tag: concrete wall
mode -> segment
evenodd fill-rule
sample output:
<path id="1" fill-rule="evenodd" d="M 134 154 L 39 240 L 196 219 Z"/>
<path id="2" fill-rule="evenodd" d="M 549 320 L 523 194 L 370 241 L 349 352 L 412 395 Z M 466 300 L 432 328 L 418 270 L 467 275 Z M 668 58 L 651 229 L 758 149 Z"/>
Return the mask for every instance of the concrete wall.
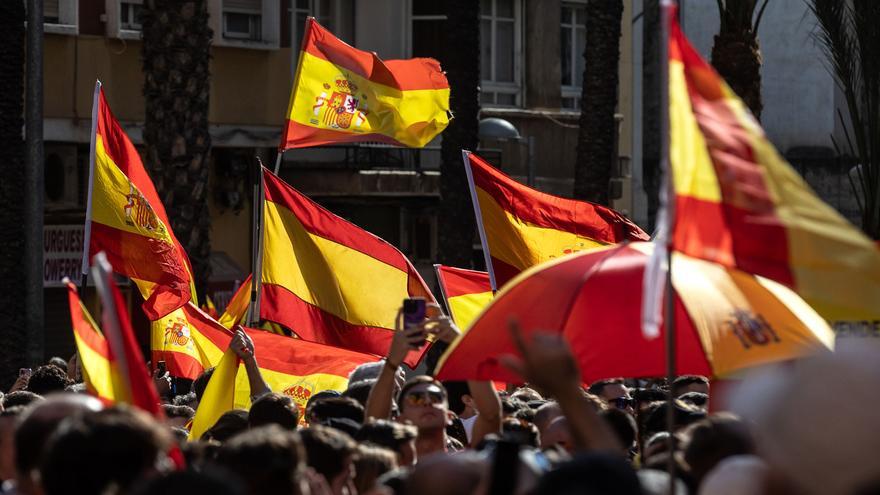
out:
<path id="1" fill-rule="evenodd" d="M 803 0 L 772 0 L 767 7 L 758 32 L 763 57 L 762 90 L 764 105 L 761 122 L 768 136 L 780 151 L 785 152 L 793 147 L 808 146 L 832 146 L 830 135 L 835 132 L 835 83 L 824 65 L 824 56 L 812 36 L 815 20 Z M 708 61 L 714 36 L 719 30 L 719 16 L 715 2 L 703 0 L 690 0 L 683 3 L 682 22 L 685 34 Z"/>

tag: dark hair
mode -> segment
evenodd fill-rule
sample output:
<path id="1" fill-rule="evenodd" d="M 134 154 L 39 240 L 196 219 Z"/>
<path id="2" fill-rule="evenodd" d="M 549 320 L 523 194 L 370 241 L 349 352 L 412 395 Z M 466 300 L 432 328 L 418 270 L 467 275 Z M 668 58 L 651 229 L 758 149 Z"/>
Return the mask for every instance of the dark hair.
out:
<path id="1" fill-rule="evenodd" d="M 215 495 L 246 495 L 245 487 L 238 478 L 216 467 L 205 466 L 197 470 L 189 470 L 175 471 L 147 479 L 137 484 L 131 495 L 191 495 L 201 493 Z"/>
<path id="2" fill-rule="evenodd" d="M 602 495 L 606 494 L 627 495 L 641 495 L 642 491 L 636 472 L 625 458 L 615 454 L 598 452 L 588 452 L 577 456 L 571 460 L 562 464 L 542 477 L 534 493 L 541 494 L 570 495 Z"/>
<path id="3" fill-rule="evenodd" d="M 306 415 L 308 417 L 311 406 L 317 401 L 332 398 L 337 398 L 343 396 L 340 392 L 336 390 L 324 390 L 319 392 L 312 394 L 307 401 L 305 409 Z"/>
<path id="4" fill-rule="evenodd" d="M 752 454 L 756 451 L 755 441 L 747 424 L 734 415 L 727 413 L 718 413 L 709 416 L 689 426 L 685 432 L 686 442 L 684 449 L 684 459 L 691 468 L 691 474 L 697 483 L 721 461 L 729 456 Z"/>
<path id="5" fill-rule="evenodd" d="M 530 407 L 527 407 L 520 409 L 515 413 L 514 412 L 513 418 L 526 421 L 532 424 L 534 421 L 536 410 Z"/>
<path id="6" fill-rule="evenodd" d="M 357 400 L 347 397 L 337 397 L 318 400 L 313 403 L 308 412 L 308 418 L 310 423 L 321 423 L 333 418 L 347 418 L 359 424 L 363 422 L 364 418 L 364 408 Z"/>
<path id="7" fill-rule="evenodd" d="M 699 375 L 682 375 L 675 378 L 671 385 L 671 389 L 675 397 L 678 397 L 681 390 L 692 384 L 700 384 L 709 385 L 709 381 L 707 377 Z"/>
<path id="8" fill-rule="evenodd" d="M 285 429 L 292 430 L 296 429 L 299 419 L 299 411 L 298 407 L 292 398 L 276 392 L 272 392 L 261 397 L 253 403 L 248 415 L 248 423 L 251 428 L 272 424 L 276 424 Z"/>
<path id="9" fill-rule="evenodd" d="M 470 389 L 468 383 L 465 381 L 444 381 L 442 383 L 447 392 L 449 410 L 458 415 L 462 414 L 465 410 L 466 406 L 463 400 L 463 395 L 470 395 Z"/>
<path id="10" fill-rule="evenodd" d="M 641 402 L 649 402 L 667 400 L 667 393 L 665 390 L 657 388 L 636 388 L 631 391 L 631 394 L 636 401 Z"/>
<path id="11" fill-rule="evenodd" d="M 651 405 L 644 416 L 644 423 L 640 433 L 643 438 L 647 438 L 651 435 L 666 430 L 667 426 L 666 421 L 666 411 L 668 406 L 668 402 L 658 402 Z M 674 425 L 677 429 L 683 427 L 707 417 L 705 412 L 681 401 L 677 399 L 674 402 Z"/>
<path id="12" fill-rule="evenodd" d="M 441 390 L 444 400 L 448 401 L 448 395 L 445 388 L 441 382 L 430 376 L 424 375 L 418 375 L 406 381 L 406 383 L 402 386 L 397 398 L 397 404 L 401 411 L 403 411 L 404 407 L 403 399 L 411 388 L 424 384 L 432 384 L 438 386 Z"/>
<path id="13" fill-rule="evenodd" d="M 190 406 L 184 406 L 168 404 L 162 404 L 162 408 L 164 413 L 166 417 L 171 418 L 184 418 L 188 420 L 194 418 L 195 412 Z"/>
<path id="14" fill-rule="evenodd" d="M 507 437 L 520 444 L 535 448 L 540 448 L 539 432 L 536 426 L 532 423 L 512 418 L 508 418 L 502 421 L 502 431 Z"/>
<path id="15" fill-rule="evenodd" d="M 594 382 L 589 386 L 588 391 L 589 393 L 597 396 L 601 396 L 602 392 L 607 385 L 618 384 L 624 384 L 623 378 L 611 378 L 609 379 L 605 379 Z"/>
<path id="16" fill-rule="evenodd" d="M 330 482 L 347 468 L 347 462 L 355 452 L 356 444 L 348 435 L 335 429 L 318 425 L 313 425 L 308 428 L 301 430 L 300 434 L 307 454 L 307 464 L 321 474 Z"/>
<path id="17" fill-rule="evenodd" d="M 60 357 L 54 356 L 48 360 L 47 364 L 56 366 L 67 374 L 68 366 L 67 361 Z"/>
<path id="18" fill-rule="evenodd" d="M 13 406 L 3 409 L 0 413 L 0 418 L 16 418 L 21 415 L 22 412 L 26 410 L 26 406 Z"/>
<path id="19" fill-rule="evenodd" d="M 362 425 L 355 438 L 360 442 L 370 443 L 393 450 L 398 453 L 401 453 L 401 449 L 404 444 L 417 437 L 417 429 L 413 426 L 382 419 L 373 419 L 371 418 Z"/>
<path id="20" fill-rule="evenodd" d="M 221 443 L 248 429 L 248 411 L 239 409 L 235 409 L 223 413 L 213 426 L 204 433 L 202 438 L 205 440 L 215 440 Z"/>
<path id="21" fill-rule="evenodd" d="M 41 366 L 35 369 L 28 380 L 27 390 L 37 394 L 45 396 L 50 393 L 64 391 L 70 382 L 67 376 L 66 372 L 56 366 L 50 364 Z"/>
<path id="22" fill-rule="evenodd" d="M 302 440 L 297 432 L 288 430 L 273 424 L 255 428 L 241 434 L 225 443 L 218 452 L 217 463 L 240 477 L 247 485 L 248 493 L 254 495 L 274 493 L 300 494 L 297 479 L 302 475 L 306 458 Z"/>
<path id="23" fill-rule="evenodd" d="M 615 435 L 620 442 L 621 446 L 627 449 L 631 449 L 637 439 L 637 428 L 634 418 L 629 414 L 621 410 L 614 408 L 610 408 L 599 412 L 600 417 L 604 419 Z"/>
<path id="24" fill-rule="evenodd" d="M 174 397 L 172 403 L 175 405 L 192 407 L 197 404 L 198 398 L 194 392 L 191 391 L 183 395 L 178 395 Z"/>
<path id="25" fill-rule="evenodd" d="M 355 461 L 355 474 L 354 483 L 357 493 L 363 494 L 374 488 L 379 477 L 397 467 L 397 458 L 394 452 L 386 448 L 375 446 L 359 445 L 357 448 L 357 457 Z"/>
<path id="26" fill-rule="evenodd" d="M 515 414 L 519 411 L 528 407 L 526 404 L 519 400 L 509 397 L 501 398 L 502 413 L 506 416 Z"/>
<path id="27" fill-rule="evenodd" d="M 74 417 L 100 405 L 95 398 L 83 395 L 60 394 L 48 399 L 32 394 L 40 402 L 24 409 L 18 420 L 14 435 L 15 449 L 15 467 L 20 475 L 27 476 L 37 467 L 44 453 L 48 440 L 57 427 L 64 419 Z M 15 392 L 5 396 L 10 398 L 19 392 Z"/>
<path id="28" fill-rule="evenodd" d="M 213 374 L 215 368 L 211 367 L 212 368 L 205 369 L 192 383 L 191 387 L 191 391 L 195 393 L 197 400 L 200 402 L 210 379 Z"/>
<path id="29" fill-rule="evenodd" d="M 45 400 L 41 395 L 25 390 L 19 390 L 17 391 L 11 392 L 5 395 L 2 400 L 2 404 L 4 408 L 8 408 L 16 406 L 27 406 L 32 403 Z"/>
<path id="30" fill-rule="evenodd" d="M 155 468 L 158 457 L 166 452 L 172 441 L 168 432 L 147 414 L 139 410 L 122 405 L 118 405 L 110 409 L 69 418 L 62 422 L 49 440 L 41 466 L 41 481 L 47 495 L 74 493 L 105 493 L 108 488 L 113 487 L 124 493 L 146 472 Z"/>
<path id="31" fill-rule="evenodd" d="M 364 407 L 365 407 L 370 393 L 377 380 L 375 379 L 367 379 L 366 380 L 362 380 L 353 383 L 349 383 L 348 388 L 343 392 L 342 396 L 354 399 Z"/>
<path id="32" fill-rule="evenodd" d="M 527 403 L 534 400 L 542 400 L 543 398 L 538 392 L 531 388 L 527 387 L 520 387 L 511 394 L 511 398 L 519 400 L 524 403 Z"/>

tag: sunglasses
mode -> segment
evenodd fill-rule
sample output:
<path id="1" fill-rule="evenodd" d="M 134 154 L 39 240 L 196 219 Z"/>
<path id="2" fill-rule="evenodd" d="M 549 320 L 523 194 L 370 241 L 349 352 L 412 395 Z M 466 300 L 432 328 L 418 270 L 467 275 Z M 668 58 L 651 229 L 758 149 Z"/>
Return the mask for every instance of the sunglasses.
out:
<path id="1" fill-rule="evenodd" d="M 432 406 L 443 402 L 444 398 L 440 391 L 432 390 L 427 390 L 425 391 L 409 392 L 404 398 L 405 403 L 410 406 L 426 406 L 430 405 Z"/>
<path id="2" fill-rule="evenodd" d="M 634 398 L 621 397 L 608 400 L 608 403 L 618 409 L 625 409 L 629 407 L 635 407 L 636 402 Z"/>

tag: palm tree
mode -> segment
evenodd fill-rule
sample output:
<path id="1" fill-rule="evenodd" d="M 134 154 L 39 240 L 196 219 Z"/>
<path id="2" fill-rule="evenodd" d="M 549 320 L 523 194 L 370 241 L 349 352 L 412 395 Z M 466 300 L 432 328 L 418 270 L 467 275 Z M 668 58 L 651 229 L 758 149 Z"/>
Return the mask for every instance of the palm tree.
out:
<path id="1" fill-rule="evenodd" d="M 847 2 L 836 0 L 810 0 L 810 7 L 818 21 L 817 39 L 825 52 L 828 65 L 845 97 L 846 103 L 846 118 L 843 112 L 837 111 L 847 143 L 835 143 L 839 153 L 855 157 L 859 164 L 849 175 L 862 217 L 862 230 L 874 239 L 880 239 L 880 28 L 880 3 L 875 0 L 854 0 Z"/>
<path id="2" fill-rule="evenodd" d="M 720 32 L 715 36 L 711 54 L 711 63 L 732 89 L 745 103 L 756 119 L 760 119 L 763 106 L 761 94 L 761 77 L 760 72 L 762 61 L 757 33 L 765 9 L 769 0 L 764 0 L 758 8 L 759 0 L 716 0 L 720 18 Z"/>
<path id="3" fill-rule="evenodd" d="M 617 137 L 615 117 L 618 99 L 620 43 L 623 6 L 622 0 L 589 0 L 586 5 L 586 40 L 584 54 L 585 62 L 582 91 L 574 191 L 575 197 L 606 205 L 610 204 L 609 185 L 613 169 L 617 160 Z"/>
<path id="4" fill-rule="evenodd" d="M 0 234 L 3 240 L 3 248 L 0 252 L 0 276 L 7 288 L 24 288 L 26 281 L 26 268 L 22 262 L 22 253 L 24 249 L 24 230 L 21 220 L 24 216 L 25 150 L 22 134 L 24 105 L 25 19 L 25 7 L 22 1 L 0 1 L 0 80 L 3 90 L 0 94 L 0 156 L 4 157 L 0 165 L 0 172 L 3 178 L 0 182 Z M 0 318 L 5 327 L 0 342 L 6 352 L 0 353 L 0 384 L 5 390 L 14 381 L 18 368 L 26 366 L 27 328 L 20 290 L 4 290 L 0 296 Z"/>
<path id="5" fill-rule="evenodd" d="M 145 0 L 142 15 L 143 36 L 142 59 L 144 76 L 145 116 L 144 137 L 146 164 L 169 216 L 171 227 L 188 254 L 193 267 L 197 291 L 203 294 L 210 274 L 210 219 L 207 200 L 207 189 L 211 141 L 208 125 L 208 110 L 210 81 L 209 66 L 211 42 L 213 33 L 208 24 L 207 0 Z"/>
<path id="6" fill-rule="evenodd" d="M 440 205 L 438 242 L 440 262 L 455 266 L 470 267 L 472 263 L 472 248 L 475 230 L 475 221 L 461 154 L 461 149 L 476 150 L 478 144 L 480 67 L 480 2 L 473 0 L 446 0 L 447 18 L 445 29 L 445 60 L 441 60 L 451 88 L 450 105 L 454 118 L 442 135 L 440 192 L 442 200 Z"/>

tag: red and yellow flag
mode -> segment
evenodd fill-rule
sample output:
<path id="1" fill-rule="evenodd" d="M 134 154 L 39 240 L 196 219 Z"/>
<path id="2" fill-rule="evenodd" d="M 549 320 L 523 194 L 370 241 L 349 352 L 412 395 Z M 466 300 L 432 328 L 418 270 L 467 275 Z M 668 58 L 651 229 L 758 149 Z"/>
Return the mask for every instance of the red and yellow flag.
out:
<path id="1" fill-rule="evenodd" d="M 227 304 L 223 314 L 218 319 L 219 323 L 230 330 L 233 326 L 242 322 L 246 314 L 249 307 L 252 287 L 252 274 L 249 274 L 247 278 L 241 284 Z"/>
<path id="2" fill-rule="evenodd" d="M 260 318 L 283 324 L 302 339 L 366 353 L 385 355 L 390 344 L 398 310 L 406 297 L 422 297 L 431 302 L 436 302 L 420 275 L 405 256 L 389 243 L 335 215 L 318 205 L 264 169 L 264 228 Z M 409 354 L 405 363 L 415 367 L 426 347 Z"/>
<path id="3" fill-rule="evenodd" d="M 117 369 L 111 362 L 109 346 L 98 326 L 87 310 L 78 296 L 77 289 L 70 281 L 66 281 L 73 332 L 83 376 L 84 382 L 89 393 L 107 403 L 117 402 L 115 390 L 121 387 L 121 382 Z"/>
<path id="4" fill-rule="evenodd" d="M 106 102 L 100 81 L 96 84 L 93 114 L 92 153 L 86 219 L 83 273 L 87 273 L 90 258 L 102 250 L 116 272 L 135 279 L 145 299 L 143 308 L 149 319 L 155 320 L 182 306 L 194 295 L 191 289 L 191 272 L 188 257 L 170 229 L 170 223 L 163 206 L 136 149 L 111 112 Z"/>
<path id="5" fill-rule="evenodd" d="M 322 390 L 344 390 L 347 386 L 347 376 L 357 365 L 378 360 L 376 356 L 335 348 L 320 344 L 278 335 L 257 329 L 245 328 L 255 344 L 255 355 L 263 377 L 272 390 L 293 397 L 302 409 L 311 395 Z M 205 369 L 219 365 L 232 337 L 232 333 L 194 305 L 189 303 L 180 309 L 183 318 L 173 323 L 169 331 L 163 334 L 153 333 L 153 360 L 165 360 L 172 375 L 194 379 Z M 245 370 L 242 366 L 235 375 L 234 406 L 248 410 L 250 393 Z"/>
<path id="6" fill-rule="evenodd" d="M 484 272 L 451 267 L 438 264 L 434 265 L 440 287 L 447 304 L 450 315 L 457 326 L 464 331 L 468 329 L 471 323 L 491 301 L 493 297 L 488 273 Z"/>
<path id="7" fill-rule="evenodd" d="M 515 181 L 473 153 L 464 152 L 465 164 L 484 250 L 488 251 L 487 264 L 496 289 L 501 287 L 521 272 L 545 261 L 572 253 L 629 240 L 648 240 L 649 236 L 630 220 L 614 210 L 597 204 L 558 197 L 538 191 Z"/>
<path id="8" fill-rule="evenodd" d="M 382 61 L 375 53 L 358 50 L 341 41 L 310 17 L 306 22 L 303 41 L 287 114 L 287 119 L 280 146 L 280 150 L 345 142 L 377 142 L 410 147 L 423 147 L 445 128 L 449 121 L 449 85 L 438 61 L 427 58 Z"/>
<path id="9" fill-rule="evenodd" d="M 880 321 L 880 252 L 873 242 L 817 197 L 807 184 L 780 156 L 743 103 L 689 43 L 674 17 L 670 15 L 669 72 L 670 163 L 674 198 L 666 222 L 672 227 L 671 247 L 683 253 L 772 279 L 793 289 L 829 321 Z"/>

